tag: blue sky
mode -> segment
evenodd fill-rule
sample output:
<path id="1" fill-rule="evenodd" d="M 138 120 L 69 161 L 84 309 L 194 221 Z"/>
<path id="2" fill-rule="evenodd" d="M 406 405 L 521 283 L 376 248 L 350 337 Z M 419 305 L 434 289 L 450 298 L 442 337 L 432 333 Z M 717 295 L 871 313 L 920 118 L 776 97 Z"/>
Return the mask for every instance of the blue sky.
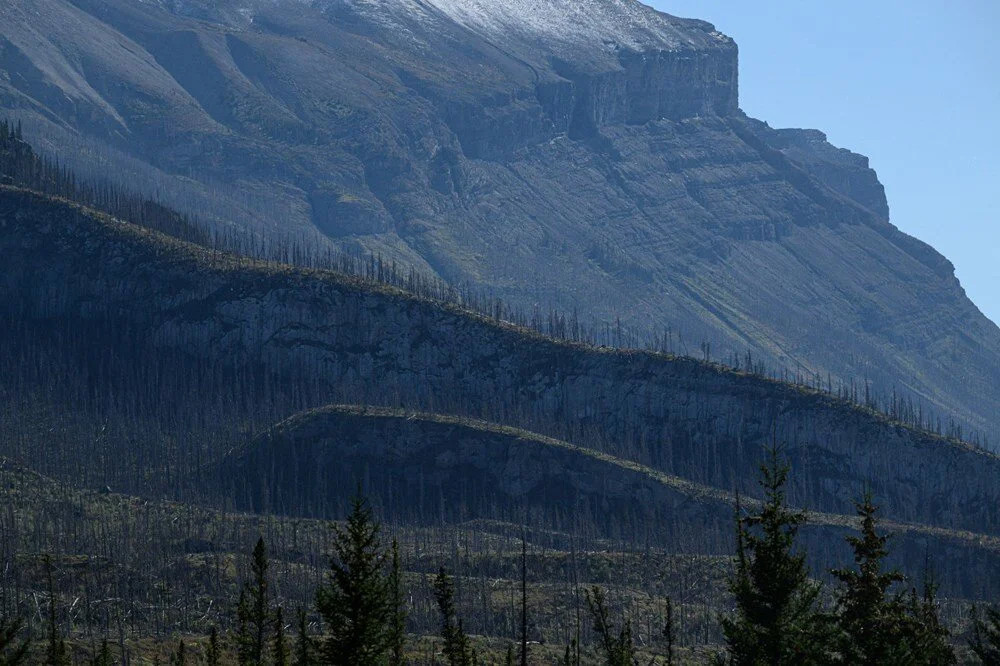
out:
<path id="1" fill-rule="evenodd" d="M 995 322 L 1000 322 L 1000 51 L 1000 3 L 996 0 L 960 0 L 951 4 L 924 0 L 840 0 L 834 3 L 805 0 L 644 0 L 659 9 L 675 15 L 706 19 L 735 39 L 740 48 L 740 104 L 747 113 L 778 127 L 806 127 L 824 130 L 833 144 L 867 155 L 886 188 L 893 224 L 932 245 L 956 264 L 956 272 L 971 299 Z"/>

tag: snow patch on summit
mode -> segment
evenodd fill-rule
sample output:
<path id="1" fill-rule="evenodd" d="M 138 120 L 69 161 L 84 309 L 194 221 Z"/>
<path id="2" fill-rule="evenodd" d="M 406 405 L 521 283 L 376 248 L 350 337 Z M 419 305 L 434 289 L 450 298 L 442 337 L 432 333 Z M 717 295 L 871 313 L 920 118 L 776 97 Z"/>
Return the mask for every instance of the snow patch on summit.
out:
<path id="1" fill-rule="evenodd" d="M 475 32 L 498 39 L 515 35 L 532 36 L 545 41 L 614 48 L 627 48 L 635 50 L 693 48 L 728 42 L 729 38 L 715 31 L 710 24 L 700 21 L 681 19 L 659 12 L 635 0 L 416 0 L 419 4 L 432 6 L 456 22 Z"/>
<path id="2" fill-rule="evenodd" d="M 135 0 L 140 3 L 157 5 L 177 15 L 244 27 L 253 22 L 255 15 L 261 11 L 291 9 L 297 6 L 311 6 L 321 9 L 346 7 L 373 22 L 408 35 L 412 27 L 433 25 L 442 21 L 453 22 L 497 44 L 519 39 L 545 45 L 556 51 L 565 48 L 612 51 L 623 49 L 639 51 L 711 48 L 730 43 L 730 38 L 716 31 L 712 25 L 703 21 L 679 18 L 662 13 L 636 0 Z"/>

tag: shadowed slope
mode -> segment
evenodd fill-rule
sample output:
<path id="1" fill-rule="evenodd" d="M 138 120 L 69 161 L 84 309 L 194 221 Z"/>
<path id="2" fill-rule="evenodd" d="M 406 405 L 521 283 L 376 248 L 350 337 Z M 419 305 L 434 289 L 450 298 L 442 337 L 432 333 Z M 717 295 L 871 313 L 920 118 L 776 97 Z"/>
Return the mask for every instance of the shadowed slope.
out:
<path id="1" fill-rule="evenodd" d="M 348 508 L 352 485 L 359 483 L 378 501 L 385 516 L 411 524 L 461 523 L 469 520 L 528 521 L 531 525 L 575 534 L 585 540 L 653 544 L 673 552 L 721 555 L 731 553 L 734 494 L 659 472 L 650 467 L 519 429 L 454 416 L 361 406 L 337 405 L 308 411 L 287 419 L 243 449 L 231 453 L 216 470 L 219 478 L 210 484 L 223 489 L 220 497 L 232 498 L 237 508 L 294 516 L 329 517 L 342 515 Z M 906 571 L 918 571 L 929 558 L 945 571 L 952 594 L 993 594 L 980 589 L 983 573 L 1000 570 L 1000 537 L 922 525 L 887 521 L 884 526 L 895 534 L 895 559 Z M 846 530 L 856 528 L 856 517 L 810 511 L 804 537 L 818 571 L 850 554 L 843 541 Z M 756 507 L 760 501 L 743 496 L 744 509 Z"/>

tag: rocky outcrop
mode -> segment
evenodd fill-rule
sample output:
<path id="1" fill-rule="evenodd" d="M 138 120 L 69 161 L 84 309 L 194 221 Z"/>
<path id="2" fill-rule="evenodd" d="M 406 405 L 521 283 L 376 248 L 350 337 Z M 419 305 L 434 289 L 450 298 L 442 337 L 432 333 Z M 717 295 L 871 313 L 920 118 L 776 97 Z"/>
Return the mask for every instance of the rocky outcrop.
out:
<path id="1" fill-rule="evenodd" d="M 552 118 L 559 120 L 565 118 L 569 121 L 566 129 L 557 124 L 554 129 L 568 132 L 570 138 L 579 139 L 596 136 L 601 128 L 611 125 L 631 124 L 640 125 L 664 119 L 681 120 L 702 115 L 728 115 L 737 111 L 737 72 L 736 49 L 710 51 L 681 51 L 626 52 L 619 54 L 620 69 L 594 74 L 578 71 L 572 62 L 554 61 L 556 73 L 570 82 L 568 88 L 543 107 Z"/>
<path id="2" fill-rule="evenodd" d="M 749 124 L 765 143 L 781 152 L 792 162 L 802 167 L 811 175 L 831 189 L 862 205 L 885 220 L 889 220 L 889 208 L 884 188 L 871 168 L 867 157 L 830 145 L 824 133 L 818 130 L 786 129 L 774 130 L 763 123 L 750 120 Z"/>

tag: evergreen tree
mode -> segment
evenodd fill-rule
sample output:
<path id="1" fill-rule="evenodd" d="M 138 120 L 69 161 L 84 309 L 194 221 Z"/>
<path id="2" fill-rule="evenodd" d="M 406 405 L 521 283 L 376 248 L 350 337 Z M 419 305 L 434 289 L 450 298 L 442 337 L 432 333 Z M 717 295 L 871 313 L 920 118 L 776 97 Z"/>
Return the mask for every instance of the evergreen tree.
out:
<path id="1" fill-rule="evenodd" d="M 19 618 L 14 619 L 0 618 L 0 666 L 19 666 L 26 663 L 28 645 L 27 641 L 18 642 L 18 637 L 23 628 L 23 621 Z"/>
<path id="2" fill-rule="evenodd" d="M 454 583 L 442 566 L 433 582 L 434 594 L 438 606 L 441 619 L 441 635 L 444 641 L 443 650 L 448 666 L 475 666 L 477 659 L 476 655 L 463 628 L 462 621 L 458 619 L 454 599 Z"/>
<path id="3" fill-rule="evenodd" d="M 527 555 L 526 536 L 523 525 L 522 530 L 521 539 L 522 543 L 521 564 L 521 603 L 520 634 L 521 647 L 520 652 L 520 660 L 521 666 L 528 666 L 528 642 L 527 597 Z"/>
<path id="4" fill-rule="evenodd" d="M 938 603 L 936 597 L 938 586 L 932 575 L 928 571 L 925 575 L 922 594 L 918 595 L 915 589 L 911 591 L 907 627 L 907 641 L 911 646 L 911 654 L 915 657 L 912 663 L 917 666 L 950 666 L 957 663 L 957 658 L 949 641 L 950 633 L 940 620 Z"/>
<path id="5" fill-rule="evenodd" d="M 176 652 L 172 655 L 171 662 L 173 666 L 186 666 L 187 663 L 186 648 L 185 644 L 183 640 L 179 640 Z"/>
<path id="6" fill-rule="evenodd" d="M 271 612 L 269 603 L 268 574 L 269 563 L 265 541 L 260 536 L 252 553 L 250 579 L 246 584 L 249 613 L 247 619 L 249 643 L 246 648 L 247 662 L 250 666 L 261 666 L 264 662 L 272 621 Z"/>
<path id="7" fill-rule="evenodd" d="M 92 666 L 114 666 L 114 660 L 112 657 L 108 640 L 106 638 L 102 640 L 100 649 L 91 662 Z"/>
<path id="8" fill-rule="evenodd" d="M 816 609 L 820 586 L 809 581 L 804 554 L 796 550 L 795 541 L 799 525 L 804 521 L 804 514 L 789 509 L 784 496 L 789 467 L 781 462 L 777 446 L 771 446 L 768 463 L 761 466 L 761 482 L 766 495 L 760 512 L 744 518 L 739 515 L 740 508 L 737 502 L 737 567 L 728 585 L 737 603 L 735 614 L 721 620 L 731 662 L 737 666 L 803 666 L 827 662 L 828 644 L 825 617 Z"/>
<path id="9" fill-rule="evenodd" d="M 213 625 L 210 631 L 209 642 L 206 655 L 207 666 L 220 666 L 221 662 L 221 652 L 217 627 Z"/>
<path id="10" fill-rule="evenodd" d="M 272 656 L 274 666 L 288 666 L 289 662 L 289 652 L 285 637 L 283 614 L 282 606 L 278 606 L 275 612 L 275 623 Z"/>
<path id="11" fill-rule="evenodd" d="M 972 651 L 985 666 L 1000 666 L 1000 608 L 992 608 L 986 607 L 982 613 L 975 607 L 972 612 L 972 636 L 969 644 Z"/>
<path id="12" fill-rule="evenodd" d="M 405 662 L 404 654 L 405 648 L 405 635 L 406 615 L 404 607 L 401 576 L 401 569 L 398 544 L 397 540 L 393 538 L 391 552 L 390 587 L 391 595 L 392 619 L 390 630 L 391 658 L 390 662 L 392 666 L 402 666 Z"/>
<path id="13" fill-rule="evenodd" d="M 907 597 L 901 594 L 891 594 L 891 588 L 905 580 L 898 570 L 883 570 L 882 564 L 888 553 L 888 536 L 878 533 L 877 509 L 869 491 L 856 506 L 860 521 L 861 536 L 848 536 L 847 541 L 852 546 L 857 569 L 835 569 L 832 573 L 841 584 L 837 592 L 838 662 L 846 664 L 865 666 L 903 664 L 910 666 L 949 666 L 957 661 L 948 640 L 949 632 L 940 622 L 936 598 L 937 586 L 930 571 L 925 574 L 923 593 L 919 596 L 914 588 Z"/>
<path id="14" fill-rule="evenodd" d="M 297 614 L 297 640 L 295 649 L 294 666 L 312 666 L 313 662 L 312 655 L 313 651 L 312 640 L 308 634 L 307 618 L 305 611 L 300 608 Z"/>
<path id="15" fill-rule="evenodd" d="M 246 587 L 241 585 L 240 594 L 237 607 L 237 627 L 236 644 L 237 662 L 239 666 L 247 666 L 252 663 L 251 658 L 252 634 L 251 636 L 249 620 L 251 614 Z"/>
<path id="16" fill-rule="evenodd" d="M 671 597 L 667 596 L 666 600 L 665 617 L 663 633 L 666 643 L 666 662 L 667 666 L 673 666 L 674 662 L 674 648 L 676 640 L 676 636 L 673 613 L 673 603 Z"/>
<path id="17" fill-rule="evenodd" d="M 907 625 L 902 599 L 889 596 L 890 588 L 905 579 L 898 570 L 883 571 L 882 562 L 888 554 L 887 543 L 888 537 L 877 532 L 877 508 L 873 503 L 870 492 L 866 492 L 861 502 L 856 503 L 857 513 L 861 519 L 861 536 L 848 535 L 847 540 L 853 550 L 857 569 L 836 569 L 831 573 L 841 583 L 837 593 L 838 654 L 840 663 L 870 666 L 887 663 L 891 659 L 898 659 L 908 650 L 905 644 Z"/>
<path id="18" fill-rule="evenodd" d="M 586 599 L 594 624 L 594 630 L 600 641 L 601 648 L 605 656 L 605 665 L 610 666 L 633 666 L 637 663 L 636 652 L 632 636 L 631 622 L 627 619 L 620 630 L 616 633 L 609 619 L 609 612 L 604 593 L 600 587 L 595 586 L 586 592 Z"/>
<path id="19" fill-rule="evenodd" d="M 388 662 L 392 647 L 391 642 L 392 607 L 389 578 L 386 574 L 386 556 L 379 542 L 380 527 L 374 520 L 367 502 L 359 496 L 353 500 L 353 506 L 345 528 L 335 527 L 334 553 L 327 583 L 317 590 L 316 605 L 326 624 L 329 635 L 323 647 L 323 656 L 325 661 L 336 666 L 380 666 Z"/>
<path id="20" fill-rule="evenodd" d="M 46 555 L 45 559 L 49 600 L 49 606 L 47 634 L 47 645 L 45 663 L 49 666 L 66 666 L 70 665 L 70 659 L 65 641 L 59 632 L 56 614 L 56 598 L 52 572 L 53 568 L 50 557 Z"/>

